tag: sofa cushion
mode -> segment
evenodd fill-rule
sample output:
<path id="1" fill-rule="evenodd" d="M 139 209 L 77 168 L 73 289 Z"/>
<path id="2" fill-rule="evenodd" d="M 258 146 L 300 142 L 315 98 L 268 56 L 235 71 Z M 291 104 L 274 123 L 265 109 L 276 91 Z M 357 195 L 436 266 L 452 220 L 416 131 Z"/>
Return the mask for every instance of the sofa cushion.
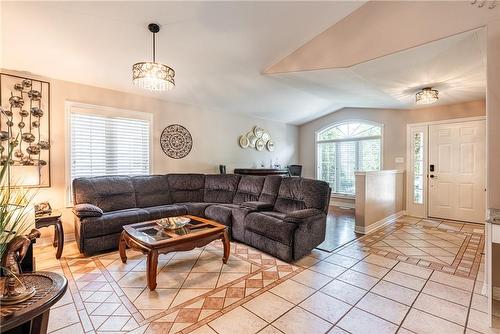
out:
<path id="1" fill-rule="evenodd" d="M 300 178 L 284 178 L 281 183 L 275 204 L 274 209 L 280 212 L 289 213 L 300 210 L 312 208 L 320 210 L 324 210 L 329 200 L 328 195 L 330 190 L 328 183 L 322 181 Z"/>
<path id="2" fill-rule="evenodd" d="M 324 181 L 315 180 L 311 179 L 301 178 L 301 187 L 303 196 L 303 200 L 305 204 L 306 208 L 313 208 L 327 212 L 330 200 L 330 195 L 331 191 L 328 183 Z"/>
<path id="3" fill-rule="evenodd" d="M 305 201 L 304 203 L 301 188 L 301 178 L 287 178 L 282 180 L 277 197 L 274 208 L 277 211 L 287 213 L 304 209 L 306 208 Z"/>
<path id="4" fill-rule="evenodd" d="M 205 177 L 204 202 L 222 203 L 232 203 L 240 179 L 240 175 L 232 174 L 220 174 L 216 175 L 206 175 Z"/>
<path id="5" fill-rule="evenodd" d="M 179 203 L 178 205 L 186 209 L 188 215 L 191 215 L 200 217 L 204 218 L 205 216 L 205 209 L 211 205 L 217 204 L 215 203 L 194 202 L 188 202 L 186 203 Z"/>
<path id="6" fill-rule="evenodd" d="M 260 176 L 242 175 L 237 188 L 236 193 L 233 199 L 233 203 L 240 204 L 244 202 L 253 201 L 257 201 L 262 190 L 264 184 L 265 178 L 264 176 Z"/>
<path id="7" fill-rule="evenodd" d="M 263 213 L 258 212 L 254 212 L 248 214 L 245 219 L 245 227 L 250 231 L 264 236 L 268 238 L 279 242 L 286 245 L 292 245 L 293 239 L 293 234 L 297 226 L 296 224 L 285 222 L 281 219 L 270 216 Z"/>
<path id="8" fill-rule="evenodd" d="M 262 191 L 259 197 L 258 201 L 266 203 L 274 204 L 277 197 L 281 182 L 282 182 L 283 178 L 280 176 L 273 175 L 275 176 L 266 176 L 265 179 L 263 186 Z"/>
<path id="9" fill-rule="evenodd" d="M 99 217 L 103 215 L 103 210 L 98 207 L 94 205 L 86 203 L 82 203 L 84 204 L 78 204 L 73 207 L 73 211 L 76 216 L 80 218 L 91 217 Z"/>
<path id="10" fill-rule="evenodd" d="M 125 225 L 146 221 L 150 218 L 148 212 L 139 208 L 129 208 L 131 209 L 118 210 L 111 212 L 105 212 L 101 217 L 90 217 L 81 219 L 81 225 L 83 225 L 84 237 L 88 238 L 101 236 L 121 232 L 124 225 Z"/>
<path id="11" fill-rule="evenodd" d="M 158 206 L 170 204 L 172 203 L 169 191 L 168 183 L 166 175 L 149 175 L 145 176 L 135 176 L 131 178 L 134 185 L 137 207 L 141 208 Z"/>
<path id="12" fill-rule="evenodd" d="M 172 204 L 168 204 L 170 205 L 164 205 L 151 207 L 143 208 L 144 211 L 148 212 L 149 216 L 149 219 L 152 220 L 170 217 L 185 215 L 187 214 L 187 212 L 186 208 L 180 205 Z"/>
<path id="13" fill-rule="evenodd" d="M 89 203 L 101 208 L 104 212 L 108 212 L 136 207 L 136 199 L 134 186 L 130 177 L 126 176 L 102 176 L 104 177 L 77 178 L 73 180 L 73 190 L 74 204 Z"/>
<path id="14" fill-rule="evenodd" d="M 212 205 L 208 207 L 207 207 L 205 211 L 205 217 L 209 219 L 211 219 L 227 226 L 231 226 L 232 224 L 232 208 L 228 206 L 220 205 Z"/>
<path id="15" fill-rule="evenodd" d="M 168 174 L 167 177 L 171 198 L 174 203 L 191 202 L 203 202 L 203 197 L 205 182 L 205 175 L 201 174 Z"/>

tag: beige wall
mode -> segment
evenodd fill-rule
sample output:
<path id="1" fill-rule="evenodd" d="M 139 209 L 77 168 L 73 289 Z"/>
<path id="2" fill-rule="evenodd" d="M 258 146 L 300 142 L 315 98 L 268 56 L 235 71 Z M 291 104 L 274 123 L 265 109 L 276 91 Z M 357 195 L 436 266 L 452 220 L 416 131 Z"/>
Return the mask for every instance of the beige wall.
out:
<path id="1" fill-rule="evenodd" d="M 65 199 L 67 186 L 66 181 L 66 155 L 68 142 L 66 135 L 65 100 L 151 113 L 153 114 L 153 173 L 188 172 L 217 173 L 219 164 L 226 164 L 229 173 L 236 167 L 251 167 L 264 163 L 267 167 L 271 160 L 284 164 L 297 163 L 298 131 L 297 126 L 221 112 L 215 112 L 205 109 L 111 90 L 52 79 L 42 78 L 51 82 L 51 168 L 52 187 L 39 189 L 37 201 L 49 200 L 53 207 L 62 209 L 66 204 Z M 193 149 L 186 158 L 177 160 L 166 157 L 159 144 L 159 137 L 165 126 L 174 123 L 181 124 L 189 130 L 193 138 Z M 255 124 L 269 130 L 276 147 L 274 152 L 263 151 L 259 152 L 254 149 L 241 149 L 238 145 L 238 135 L 248 132 Z M 72 213 L 66 209 L 63 216 L 65 234 L 71 234 L 73 230 Z M 3 70 L 3 72 L 25 75 L 19 72 Z M 43 236 L 48 236 L 48 229 L 44 229 Z"/>
<path id="2" fill-rule="evenodd" d="M 486 108 L 484 100 L 463 103 L 424 108 L 409 110 L 385 109 L 351 108 L 345 108 L 300 126 L 299 129 L 299 160 L 303 167 L 304 176 L 309 177 L 315 177 L 315 135 L 316 131 L 336 122 L 353 119 L 362 120 L 367 120 L 379 123 L 384 126 L 383 146 L 383 169 L 406 169 L 406 125 L 410 123 L 415 123 L 478 116 L 484 116 Z M 395 157 L 404 157 L 405 163 L 401 164 L 395 162 Z"/>
<path id="3" fill-rule="evenodd" d="M 385 170 L 383 171 L 357 172 L 355 176 L 356 187 L 355 210 L 356 221 L 355 226 L 356 232 L 361 233 L 368 233 L 381 226 L 380 222 L 390 218 L 394 218 L 398 215 L 402 215 L 404 208 L 404 172 L 395 170 Z"/>

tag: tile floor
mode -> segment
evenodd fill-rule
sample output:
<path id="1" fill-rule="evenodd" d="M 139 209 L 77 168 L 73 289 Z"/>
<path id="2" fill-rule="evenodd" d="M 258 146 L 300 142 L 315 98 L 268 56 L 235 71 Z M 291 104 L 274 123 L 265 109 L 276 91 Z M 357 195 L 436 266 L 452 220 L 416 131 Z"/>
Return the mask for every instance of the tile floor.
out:
<path id="1" fill-rule="evenodd" d="M 482 295 L 484 262 L 481 252 L 484 232 L 481 226 L 448 222 L 421 220 L 404 217 L 388 227 L 354 241 L 333 253 L 316 250 L 296 263 L 288 264 L 242 244 L 232 243 L 232 253 L 228 265 L 221 265 L 222 248 L 220 244 L 214 243 L 202 249 L 160 256 L 158 276 L 158 287 L 153 293 L 146 288 L 144 255 L 130 251 L 128 264 L 122 264 L 116 252 L 87 258 L 80 256 L 74 243 L 66 243 L 62 260 L 55 260 L 53 247 L 35 247 L 37 269 L 59 272 L 68 278 L 69 288 L 66 295 L 52 308 L 49 323 L 49 333 L 232 333 L 487 333 L 500 333 L 500 317 L 494 319 L 495 328 L 487 328 L 486 297 Z M 405 248 L 416 248 L 424 253 L 412 250 L 410 255 Z M 436 249 L 447 251 L 446 255 L 437 254 Z"/>

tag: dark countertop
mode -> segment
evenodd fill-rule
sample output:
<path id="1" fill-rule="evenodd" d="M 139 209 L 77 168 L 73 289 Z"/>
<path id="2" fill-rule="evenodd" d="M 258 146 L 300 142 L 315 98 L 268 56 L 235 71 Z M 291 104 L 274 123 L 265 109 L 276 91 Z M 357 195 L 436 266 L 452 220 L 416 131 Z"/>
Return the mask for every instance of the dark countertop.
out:
<path id="1" fill-rule="evenodd" d="M 234 169 L 234 174 L 251 175 L 263 175 L 261 176 L 268 175 L 288 175 L 288 172 L 289 173 L 287 169 L 281 169 L 261 168 L 238 168 Z"/>

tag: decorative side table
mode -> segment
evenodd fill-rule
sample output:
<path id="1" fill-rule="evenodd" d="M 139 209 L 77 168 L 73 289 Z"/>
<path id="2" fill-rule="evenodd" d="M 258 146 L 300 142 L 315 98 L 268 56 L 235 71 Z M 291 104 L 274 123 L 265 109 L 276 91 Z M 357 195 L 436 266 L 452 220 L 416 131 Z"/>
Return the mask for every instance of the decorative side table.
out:
<path id="1" fill-rule="evenodd" d="M 36 290 L 35 295 L 26 301 L 13 305 L 3 305 L 0 309 L 0 329 L 1 333 L 10 334 L 19 333 L 28 334 L 43 334 L 47 333 L 47 328 L 50 308 L 63 296 L 67 289 L 67 279 L 59 274 L 48 272 L 39 272 L 35 273 L 23 274 L 19 277 L 26 286 L 34 286 Z M 3 282 L 0 280 L 0 290 L 3 290 Z"/>
<path id="2" fill-rule="evenodd" d="M 56 259 L 60 259 L 63 250 L 64 240 L 64 233 L 61 220 L 60 221 L 61 212 L 55 209 L 52 213 L 48 214 L 40 215 L 35 217 L 35 227 L 38 229 L 45 227 L 48 227 L 53 225 L 55 229 L 54 233 L 54 237 L 53 246 L 57 248 Z"/>

